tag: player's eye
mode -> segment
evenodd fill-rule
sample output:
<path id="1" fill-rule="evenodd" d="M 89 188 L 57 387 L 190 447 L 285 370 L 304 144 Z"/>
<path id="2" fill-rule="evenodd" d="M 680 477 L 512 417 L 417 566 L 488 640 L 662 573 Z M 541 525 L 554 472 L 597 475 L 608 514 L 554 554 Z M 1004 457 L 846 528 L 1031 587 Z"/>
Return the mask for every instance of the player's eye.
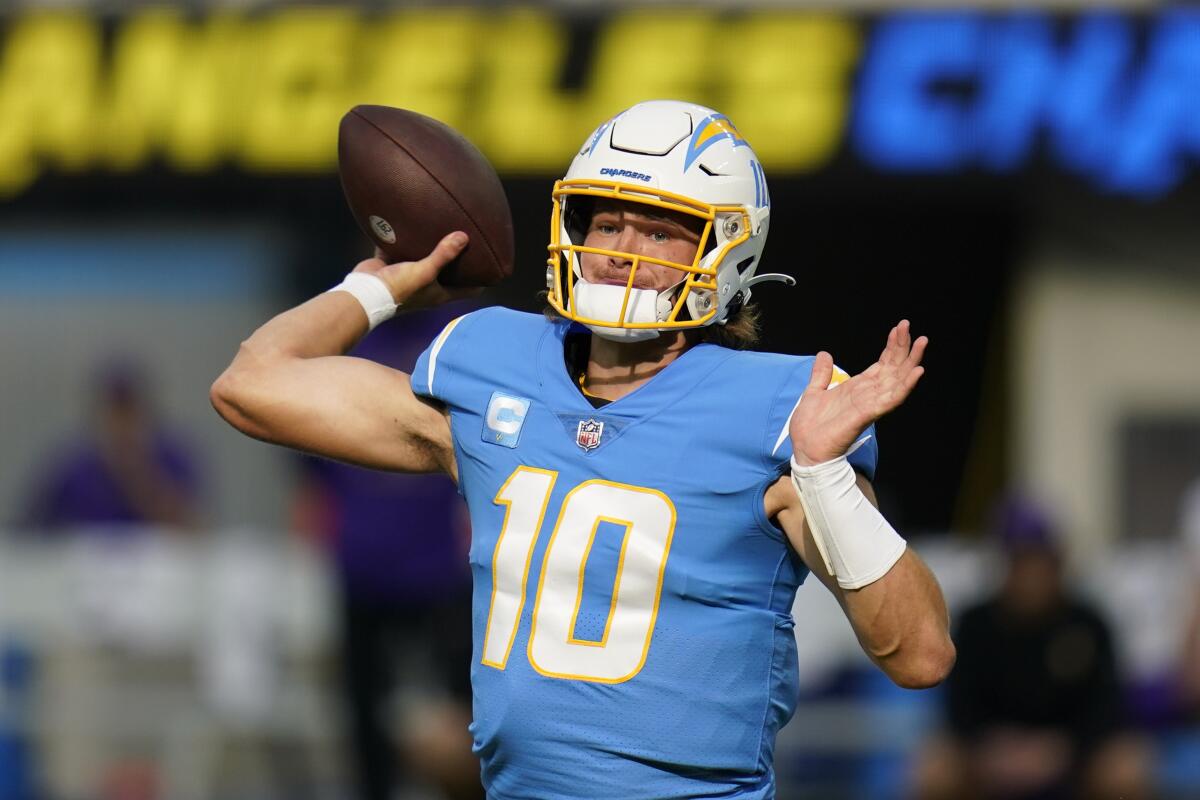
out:
<path id="1" fill-rule="evenodd" d="M 617 234 L 617 228 L 613 225 L 609 223 L 599 223 L 596 228 L 597 231 L 603 235 L 609 236 Z"/>
<path id="2" fill-rule="evenodd" d="M 661 230 L 651 231 L 650 235 L 651 239 L 657 244 L 665 244 L 669 242 L 671 238 L 668 232 Z"/>

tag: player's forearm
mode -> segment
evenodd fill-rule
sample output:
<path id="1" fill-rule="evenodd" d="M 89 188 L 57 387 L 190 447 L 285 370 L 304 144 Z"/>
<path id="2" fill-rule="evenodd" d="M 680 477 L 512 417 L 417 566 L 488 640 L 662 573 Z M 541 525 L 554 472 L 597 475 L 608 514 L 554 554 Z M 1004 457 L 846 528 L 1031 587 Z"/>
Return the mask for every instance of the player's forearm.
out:
<path id="1" fill-rule="evenodd" d="M 948 674 L 955 660 L 955 649 L 949 634 L 949 619 L 943 596 L 935 578 L 910 547 L 885 576 L 865 587 L 854 590 L 839 590 L 839 598 L 864 649 L 876 664 L 896 683 L 907 688 L 926 688 L 940 683 Z"/>
<path id="2" fill-rule="evenodd" d="M 805 563 L 838 598 L 865 651 L 897 684 L 908 688 L 924 688 L 941 683 L 954 663 L 955 653 L 949 634 L 949 621 L 941 591 L 934 576 L 880 513 L 873 488 L 865 476 L 854 473 L 844 458 L 808 467 L 793 462 L 789 489 L 793 489 L 778 518 Z"/>
<path id="3" fill-rule="evenodd" d="M 352 348 L 368 331 L 367 316 L 356 299 L 346 292 L 326 292 L 276 316 L 260 327 L 243 343 L 231 367 L 240 367 L 239 361 L 256 363 L 264 360 L 284 358 L 310 358 L 343 354 Z"/>
<path id="4" fill-rule="evenodd" d="M 213 406 L 223 418 L 240 431 L 256 438 L 281 443 L 280 436 L 272 430 L 271 419 L 285 417 L 271 408 L 293 394 L 298 384 L 303 387 L 304 360 L 345 353 L 367 332 L 367 317 L 354 298 L 342 292 L 320 294 L 301 305 L 279 314 L 261 326 L 241 344 L 231 363 L 213 384 L 209 395 Z"/>

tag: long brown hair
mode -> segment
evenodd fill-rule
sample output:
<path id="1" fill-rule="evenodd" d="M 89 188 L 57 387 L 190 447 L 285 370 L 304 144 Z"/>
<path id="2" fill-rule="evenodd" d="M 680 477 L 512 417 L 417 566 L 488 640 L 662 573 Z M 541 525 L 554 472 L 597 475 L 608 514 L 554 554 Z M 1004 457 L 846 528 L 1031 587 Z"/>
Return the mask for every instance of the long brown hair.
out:
<path id="1" fill-rule="evenodd" d="M 741 306 L 724 324 L 711 324 L 703 328 L 702 341 L 733 349 L 742 350 L 751 349 L 759 343 L 761 335 L 761 316 L 759 306 L 752 304 Z"/>

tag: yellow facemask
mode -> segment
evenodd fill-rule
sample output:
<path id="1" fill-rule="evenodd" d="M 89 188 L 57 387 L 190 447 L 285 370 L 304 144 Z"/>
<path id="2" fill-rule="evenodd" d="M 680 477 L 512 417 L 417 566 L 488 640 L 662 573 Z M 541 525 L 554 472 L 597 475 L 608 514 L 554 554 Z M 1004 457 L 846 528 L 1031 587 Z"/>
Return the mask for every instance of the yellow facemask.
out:
<path id="1" fill-rule="evenodd" d="M 616 329 L 669 330 L 703 327 L 717 314 L 717 271 L 727 254 L 749 237 L 750 220 L 743 207 L 706 204 L 679 194 L 621 182 L 577 179 L 556 181 L 552 194 L 553 204 L 547 275 L 548 302 L 561 316 L 585 325 Z M 688 215 L 703 221 L 698 247 L 692 263 L 679 263 L 636 254 L 585 246 L 572 241 L 565 216 L 569 198 L 605 198 Z M 589 253 L 629 260 L 632 264 L 622 299 L 603 319 L 581 314 L 576 297 L 576 287 L 581 277 L 579 255 Z M 639 266 L 646 263 L 682 270 L 686 276 L 666 303 L 658 303 L 651 319 L 635 320 L 632 314 L 635 280 Z M 713 227 L 721 224 L 725 240 L 718 246 L 706 250 L 706 244 L 714 240 Z"/>

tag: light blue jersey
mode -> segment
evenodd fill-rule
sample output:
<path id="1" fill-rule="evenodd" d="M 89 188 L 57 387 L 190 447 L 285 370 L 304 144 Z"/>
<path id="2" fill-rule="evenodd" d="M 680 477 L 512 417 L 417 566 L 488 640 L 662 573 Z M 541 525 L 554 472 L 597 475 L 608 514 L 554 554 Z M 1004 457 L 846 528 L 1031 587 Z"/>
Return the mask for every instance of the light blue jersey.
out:
<path id="1" fill-rule="evenodd" d="M 790 608 L 807 570 L 763 511 L 763 492 L 779 477 L 792 453 L 786 423 L 809 378 L 813 358 L 741 352 L 706 344 L 694 346 L 644 386 L 599 410 L 592 407 L 569 376 L 562 343 L 571 323 L 490 307 L 452 322 L 421 356 L 412 375 L 413 390 L 448 405 L 462 492 L 469 505 L 473 531 L 470 560 L 474 575 L 474 720 L 471 729 L 489 799 L 606 798 L 623 800 L 708 797 L 773 798 L 773 750 L 776 732 L 793 714 L 797 694 L 796 645 Z M 874 435 L 850 459 L 868 477 L 875 471 Z"/>

